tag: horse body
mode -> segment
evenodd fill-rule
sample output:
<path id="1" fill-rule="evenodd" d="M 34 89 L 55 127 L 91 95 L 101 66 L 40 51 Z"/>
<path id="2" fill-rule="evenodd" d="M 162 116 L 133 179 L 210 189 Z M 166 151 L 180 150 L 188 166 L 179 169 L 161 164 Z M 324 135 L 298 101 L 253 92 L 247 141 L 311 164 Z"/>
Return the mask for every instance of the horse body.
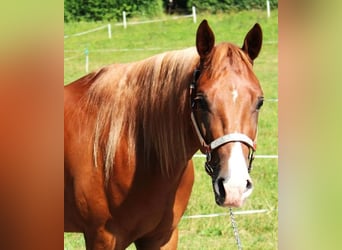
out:
<path id="1" fill-rule="evenodd" d="M 190 104 L 189 85 L 193 80 L 193 73 L 196 68 L 202 70 L 199 86 L 202 92 L 210 81 L 221 82 L 216 79 L 221 77 L 206 70 L 219 50 L 230 48 L 239 49 L 227 43 L 213 49 L 213 40 L 209 39 L 211 30 L 206 22 L 201 24 L 198 31 L 196 48 L 163 53 L 136 63 L 110 65 L 87 75 L 65 87 L 64 99 L 65 119 L 64 127 L 65 215 L 65 232 L 84 232 L 87 249 L 124 249 L 134 241 L 137 249 L 176 249 L 178 238 L 177 226 L 186 208 L 190 196 L 194 178 L 192 156 L 198 149 L 207 150 L 199 142 L 191 118 L 192 108 Z M 239 182 L 234 180 L 232 192 L 230 194 L 231 182 L 222 180 L 225 169 L 212 175 L 215 194 L 220 198 L 221 205 L 241 205 L 242 197 L 241 189 L 245 189 L 249 179 L 249 174 L 235 175 L 244 178 Z M 241 155 L 237 160 L 243 168 L 247 149 L 237 142 L 232 146 L 227 144 L 212 152 L 213 159 L 228 162 L 232 153 L 239 144 Z M 209 124 L 200 124 L 202 134 L 210 141 L 223 131 L 205 127 Z M 248 95 L 248 98 L 261 95 L 257 82 Z M 246 79 L 237 81 L 257 81 L 248 65 Z M 253 124 L 252 128 L 244 126 L 245 132 L 255 137 L 255 128 Z M 195 111 L 196 119 L 202 118 L 203 113 Z M 227 66 L 215 61 L 224 71 Z M 207 90 L 208 96 L 217 95 Z M 219 114 L 225 119 L 233 119 Z M 209 121 L 208 117 L 204 117 L 204 121 Z M 233 129 L 241 129 L 234 125 Z M 207 133 L 209 128 L 213 133 Z M 235 74 L 238 79 L 242 77 Z M 234 198 L 229 200 L 231 194 Z"/>

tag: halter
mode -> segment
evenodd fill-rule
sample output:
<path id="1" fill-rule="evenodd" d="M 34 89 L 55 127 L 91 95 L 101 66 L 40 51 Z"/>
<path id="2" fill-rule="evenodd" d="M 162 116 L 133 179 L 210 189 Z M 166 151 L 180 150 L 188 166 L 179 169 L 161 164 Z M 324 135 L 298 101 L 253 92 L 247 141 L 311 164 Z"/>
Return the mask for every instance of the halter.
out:
<path id="1" fill-rule="evenodd" d="M 206 152 L 206 158 L 205 169 L 208 175 L 213 176 L 214 174 L 214 170 L 216 166 L 212 166 L 210 163 L 211 159 L 211 152 L 216 149 L 228 143 L 235 142 L 240 142 L 248 146 L 249 150 L 248 158 L 249 162 L 248 167 L 248 172 L 250 172 L 252 168 L 252 163 L 254 159 L 254 155 L 256 148 L 256 143 L 251 138 L 244 134 L 240 133 L 232 133 L 224 135 L 212 141 L 211 143 L 207 144 L 201 133 L 193 112 L 194 104 L 194 100 L 196 96 L 197 81 L 200 75 L 200 70 L 196 68 L 193 74 L 193 80 L 190 85 L 190 89 L 191 119 L 194 127 L 199 140 L 202 147 L 204 147 Z"/>

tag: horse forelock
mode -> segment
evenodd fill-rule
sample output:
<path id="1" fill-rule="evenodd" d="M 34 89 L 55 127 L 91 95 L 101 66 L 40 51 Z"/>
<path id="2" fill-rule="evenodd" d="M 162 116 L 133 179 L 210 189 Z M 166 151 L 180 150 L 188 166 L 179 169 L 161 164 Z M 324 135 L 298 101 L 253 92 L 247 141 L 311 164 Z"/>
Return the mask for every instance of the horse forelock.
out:
<path id="1" fill-rule="evenodd" d="M 228 66 L 230 70 L 244 74 L 248 74 L 248 72 L 252 71 L 252 62 L 242 50 L 237 46 L 231 43 L 225 42 L 217 45 L 214 49 L 210 63 L 210 73 L 217 72 L 221 72 L 217 69 Z"/>
<path id="2" fill-rule="evenodd" d="M 198 61 L 198 57 L 194 48 L 184 50 L 168 52 L 137 62 L 128 64 L 114 64 L 106 67 L 88 91 L 86 105 L 89 111 L 96 109 L 95 130 L 93 134 L 93 153 L 95 166 L 103 163 L 107 182 L 115 164 L 116 153 L 123 139 L 127 148 L 127 156 L 129 161 L 145 165 L 145 167 L 159 167 L 161 172 L 166 175 L 172 173 L 173 166 L 186 157 L 186 150 L 187 122 L 184 113 L 188 111 L 188 89 L 194 69 Z"/>

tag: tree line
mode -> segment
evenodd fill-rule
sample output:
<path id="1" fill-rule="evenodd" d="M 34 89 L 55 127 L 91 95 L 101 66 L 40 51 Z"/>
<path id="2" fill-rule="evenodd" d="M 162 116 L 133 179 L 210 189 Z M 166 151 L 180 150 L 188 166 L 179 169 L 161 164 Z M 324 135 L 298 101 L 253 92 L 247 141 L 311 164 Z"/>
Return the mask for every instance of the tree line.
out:
<path id="1" fill-rule="evenodd" d="M 266 0 L 64 0 L 64 22 L 79 21 L 89 21 L 116 20 L 118 21 L 122 19 L 122 12 L 125 11 L 128 17 L 138 17 L 143 16 L 152 17 L 160 15 L 163 13 L 172 13 L 177 12 L 186 13 L 190 13 L 193 5 L 200 11 L 206 11 L 212 13 L 256 9 L 266 9 Z M 278 8 L 278 0 L 269 0 L 271 9 Z"/>

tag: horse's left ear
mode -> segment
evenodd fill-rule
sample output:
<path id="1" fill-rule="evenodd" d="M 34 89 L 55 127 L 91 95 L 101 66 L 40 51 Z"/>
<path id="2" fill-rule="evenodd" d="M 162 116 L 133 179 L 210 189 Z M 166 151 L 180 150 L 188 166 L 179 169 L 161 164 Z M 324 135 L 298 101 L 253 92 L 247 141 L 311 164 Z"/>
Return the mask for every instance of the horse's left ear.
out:
<path id="1" fill-rule="evenodd" d="M 258 55 L 261 49 L 262 43 L 262 31 L 261 27 L 257 22 L 253 27 L 247 34 L 244 40 L 244 45 L 243 43 L 242 50 L 246 53 L 247 53 L 251 60 L 253 61 Z"/>

